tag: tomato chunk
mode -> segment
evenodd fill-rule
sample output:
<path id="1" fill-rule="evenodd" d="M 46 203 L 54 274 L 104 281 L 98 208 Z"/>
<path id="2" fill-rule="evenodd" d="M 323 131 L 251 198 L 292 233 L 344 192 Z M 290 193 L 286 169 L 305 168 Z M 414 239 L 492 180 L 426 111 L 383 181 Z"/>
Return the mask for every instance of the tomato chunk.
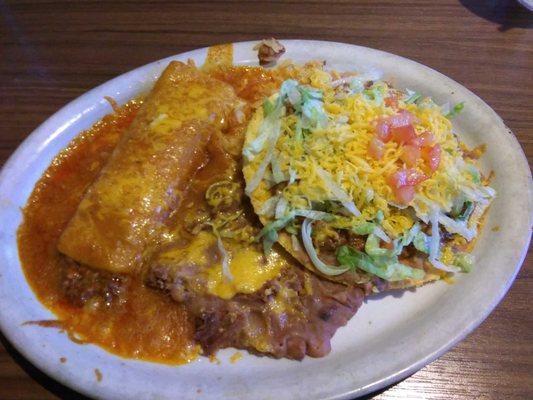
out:
<path id="1" fill-rule="evenodd" d="M 406 180 L 406 184 L 408 185 L 412 185 L 414 186 L 422 182 L 428 178 L 425 174 L 415 169 L 410 168 L 412 169 L 406 169 L 406 176 L 407 176 Z"/>
<path id="2" fill-rule="evenodd" d="M 434 145 L 435 141 L 435 137 L 432 133 L 428 131 L 424 131 L 417 137 L 420 141 L 420 147 L 428 147 Z"/>
<path id="3" fill-rule="evenodd" d="M 385 144 L 379 139 L 375 137 L 374 137 L 371 142 L 370 142 L 368 151 L 370 156 L 375 159 L 379 160 L 383 157 L 384 153 L 384 148 Z"/>
<path id="4" fill-rule="evenodd" d="M 396 127 L 401 127 L 405 126 L 410 125 L 414 122 L 416 118 L 413 114 L 406 110 L 400 110 L 396 115 L 389 117 L 389 122 L 391 126 L 391 127 L 395 128 Z"/>
<path id="5" fill-rule="evenodd" d="M 402 150 L 401 160 L 409 167 L 413 167 L 415 166 L 419 158 L 420 160 L 421 153 L 419 147 L 412 145 L 405 145 Z"/>
<path id="6" fill-rule="evenodd" d="M 414 128 L 411 124 L 399 127 L 392 127 L 391 132 L 392 140 L 398 143 L 402 143 L 407 144 L 417 138 L 416 133 Z"/>
<path id="7" fill-rule="evenodd" d="M 415 195 L 415 186 L 426 179 L 427 179 L 427 176 L 421 172 L 412 168 L 407 169 L 401 169 L 397 171 L 388 178 L 388 183 L 391 187 L 396 198 L 400 203 L 405 204 L 409 203 Z"/>
<path id="8" fill-rule="evenodd" d="M 424 148 L 422 152 L 422 157 L 427 163 L 431 171 L 436 171 L 438 168 L 440 164 L 441 156 L 441 145 L 437 144 L 433 146 L 428 148 Z"/>
<path id="9" fill-rule="evenodd" d="M 389 185 L 393 188 L 399 188 L 403 186 L 414 186 L 427 179 L 427 176 L 423 173 L 413 168 L 409 168 L 407 169 L 400 169 L 390 176 L 388 180 Z"/>
<path id="10" fill-rule="evenodd" d="M 415 187 L 413 186 L 403 186 L 395 190 L 395 196 L 400 204 L 408 204 L 414 197 L 415 191 Z"/>
<path id="11" fill-rule="evenodd" d="M 387 142 L 389 141 L 391 137 L 390 126 L 389 122 L 385 119 L 380 117 L 377 121 L 376 126 L 376 134 L 379 139 L 383 142 Z"/>

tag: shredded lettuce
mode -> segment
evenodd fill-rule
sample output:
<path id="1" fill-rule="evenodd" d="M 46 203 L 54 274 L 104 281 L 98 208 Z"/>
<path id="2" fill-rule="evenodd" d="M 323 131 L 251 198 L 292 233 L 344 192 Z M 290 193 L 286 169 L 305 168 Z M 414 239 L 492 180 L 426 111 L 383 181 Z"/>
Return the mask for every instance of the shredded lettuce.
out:
<path id="1" fill-rule="evenodd" d="M 473 188 L 466 186 L 462 186 L 461 190 L 464 195 L 468 200 L 479 203 L 486 203 L 496 195 L 495 190 L 489 187 L 479 186 Z"/>
<path id="2" fill-rule="evenodd" d="M 350 196 L 345 192 L 343 188 L 334 181 L 330 173 L 325 170 L 317 165 L 316 168 L 317 173 L 333 196 L 332 200 L 340 201 L 345 208 L 352 214 L 357 217 L 361 215 L 361 212 L 358 210 Z"/>
<path id="3" fill-rule="evenodd" d="M 278 241 L 279 237 L 279 236 L 276 230 L 269 230 L 264 234 L 262 243 L 263 245 L 263 251 L 265 255 L 268 255 L 270 252 L 274 243 Z"/>
<path id="4" fill-rule="evenodd" d="M 455 197 L 452 201 L 451 212 L 450 210 L 450 215 L 455 218 L 459 216 L 463 210 L 467 201 L 462 193 L 461 193 Z"/>
<path id="5" fill-rule="evenodd" d="M 294 217 L 294 215 L 288 215 L 284 217 L 271 222 L 265 225 L 258 235 L 256 239 L 257 240 L 263 239 L 263 249 L 265 254 L 269 254 L 270 251 L 273 245 L 277 241 L 279 237 L 277 232 L 285 227 Z"/>
<path id="6" fill-rule="evenodd" d="M 349 84 L 351 94 L 355 94 L 360 93 L 365 89 L 364 85 L 365 81 L 359 77 L 352 78 Z"/>
<path id="7" fill-rule="evenodd" d="M 312 229 L 312 221 L 306 218 L 302 224 L 301 232 L 302 236 L 302 240 L 306 251 L 310 258 L 314 266 L 321 272 L 326 275 L 333 276 L 339 275 L 349 270 L 351 268 L 348 266 L 341 266 L 341 267 L 329 265 L 320 260 L 314 247 L 312 241 L 311 237 Z"/>
<path id="8" fill-rule="evenodd" d="M 280 89 L 279 95 L 283 102 L 286 100 L 292 105 L 296 112 L 301 117 L 300 128 L 307 129 L 311 129 L 319 127 L 324 127 L 327 123 L 327 116 L 323 108 L 322 98 L 323 94 L 320 90 L 307 86 L 301 85 L 295 80 L 291 79 L 284 81 Z"/>
<path id="9" fill-rule="evenodd" d="M 282 171 L 279 159 L 279 152 L 275 151 L 274 150 L 271 160 L 271 166 L 274 183 L 277 184 L 288 180 L 288 178 Z"/>
<path id="10" fill-rule="evenodd" d="M 469 241 L 473 240 L 477 233 L 475 229 L 469 229 L 467 225 L 468 224 L 468 220 L 459 220 L 461 219 L 454 220 L 447 216 L 442 214 L 438 215 L 438 221 L 447 231 L 451 233 L 455 233 L 460 235 Z"/>
<path id="11" fill-rule="evenodd" d="M 262 216 L 273 217 L 275 213 L 276 207 L 277 204 L 280 198 L 280 196 L 279 195 L 275 195 L 266 200 L 261 206 L 260 210 L 259 208 L 258 214 Z"/>
<path id="12" fill-rule="evenodd" d="M 460 103 L 455 104 L 453 108 L 447 113 L 444 115 L 448 118 L 452 118 L 458 115 L 464 108 L 464 102 L 460 102 Z"/>
<path id="13" fill-rule="evenodd" d="M 264 146 L 268 141 L 266 154 L 257 169 L 255 174 L 246 186 L 245 192 L 249 195 L 258 187 L 266 171 L 266 169 L 271 162 L 275 147 L 281 132 L 281 122 L 280 117 L 284 108 L 280 106 L 279 112 L 277 111 L 272 112 L 261 124 L 259 136 L 252 144 L 245 149 L 243 149 L 243 154 L 249 161 L 264 148 L 262 147 L 256 154 L 255 151 L 260 147 L 253 144 L 259 139 L 259 137 L 265 137 L 261 141 L 260 145 Z"/>
<path id="14" fill-rule="evenodd" d="M 289 168 L 289 182 L 288 184 L 290 185 L 294 183 L 298 177 L 297 175 L 297 171 L 292 168 Z"/>
<path id="15" fill-rule="evenodd" d="M 383 104 L 384 98 L 384 96 L 382 90 L 377 86 L 373 86 L 369 89 L 367 89 L 363 91 L 364 96 L 370 101 L 374 102 L 377 106 Z"/>
<path id="16" fill-rule="evenodd" d="M 217 234 L 217 245 L 218 249 L 222 256 L 222 273 L 224 277 L 230 281 L 233 281 L 233 277 L 231 273 L 229 265 L 229 260 L 230 262 L 229 256 L 225 248 L 224 247 L 221 237 Z"/>
<path id="17" fill-rule="evenodd" d="M 390 243 L 391 240 L 381 227 L 380 227 L 376 225 L 374 229 L 373 234 L 382 240 L 387 243 Z"/>
<path id="18" fill-rule="evenodd" d="M 381 256 L 386 256 L 390 255 L 390 250 L 386 249 L 380 247 L 380 241 L 378 237 L 373 234 L 369 234 L 367 238 L 365 245 L 365 251 L 368 255 L 372 257 Z"/>
<path id="19" fill-rule="evenodd" d="M 290 99 L 294 96 L 289 96 L 289 93 L 294 91 L 298 86 L 299 84 L 296 80 L 292 79 L 288 79 L 283 82 L 280 88 L 279 92 L 279 96 L 283 98 L 289 97 L 289 99 Z"/>
<path id="20" fill-rule="evenodd" d="M 474 203 L 467 201 L 464 206 L 464 210 L 457 216 L 457 220 L 462 221 L 466 221 L 469 219 L 473 212 L 475 207 Z"/>
<path id="21" fill-rule="evenodd" d="M 448 272 L 459 272 L 459 268 L 454 266 L 445 264 L 439 260 L 440 252 L 440 240 L 439 221 L 443 221 L 443 216 L 445 223 L 449 223 L 451 221 L 456 222 L 447 217 L 441 214 L 435 208 L 430 214 L 429 218 L 431 225 L 431 236 L 429 239 L 429 260 L 432 265 L 436 268 Z"/>
<path id="22" fill-rule="evenodd" d="M 349 88 L 349 95 L 360 93 L 365 89 L 365 82 L 380 80 L 383 75 L 382 71 L 376 68 L 370 68 L 369 70 L 365 71 L 354 77 L 350 77 L 342 78 L 332 82 L 332 87 L 336 87 L 344 84 L 348 84 Z"/>
<path id="23" fill-rule="evenodd" d="M 269 253 L 273 245 L 279 238 L 278 231 L 284 228 L 297 217 L 303 217 L 307 220 L 331 220 L 334 216 L 328 213 L 320 211 L 300 209 L 291 210 L 289 211 L 288 203 L 284 198 L 280 198 L 277 203 L 274 213 L 276 218 L 275 220 L 265 225 L 256 238 L 256 240 L 263 239 L 263 247 L 265 255 Z"/>
<path id="24" fill-rule="evenodd" d="M 405 89 L 407 94 L 404 99 L 404 102 L 408 104 L 415 103 L 417 103 L 422 97 L 422 95 L 420 93 L 413 91 L 409 89 Z"/>
<path id="25" fill-rule="evenodd" d="M 263 106 L 263 113 L 264 117 L 266 117 L 271 113 L 274 111 L 275 107 L 273 103 L 272 103 L 269 98 L 265 99 L 262 106 Z"/>
<path id="26" fill-rule="evenodd" d="M 325 212 L 313 210 L 299 209 L 297 209 L 292 211 L 293 215 L 295 216 L 299 216 L 310 219 L 315 220 L 332 220 L 334 217 L 334 215 Z"/>
<path id="27" fill-rule="evenodd" d="M 416 249 L 424 253 L 428 254 L 429 252 L 429 238 L 424 232 L 420 232 L 414 237 L 413 242 L 413 244 Z"/>
<path id="28" fill-rule="evenodd" d="M 298 89 L 300 93 L 302 98 L 302 102 L 304 103 L 309 100 L 320 100 L 323 98 L 323 94 L 320 90 L 307 86 L 303 86 L 303 85 L 298 87 Z"/>
<path id="29" fill-rule="evenodd" d="M 372 257 L 349 246 L 344 245 L 337 248 L 337 259 L 341 265 L 353 268 L 358 268 L 383 279 L 391 282 L 409 279 L 419 280 L 423 278 L 425 274 L 424 270 L 417 269 L 407 266 L 387 257 Z"/>
<path id="30" fill-rule="evenodd" d="M 275 219 L 280 219 L 284 217 L 287 214 L 288 204 L 287 200 L 283 197 L 281 197 L 277 203 L 275 210 Z"/>
<path id="31" fill-rule="evenodd" d="M 469 272 L 472 270 L 475 259 L 473 255 L 472 255 L 468 253 L 462 252 L 455 255 L 453 264 L 457 266 L 461 269 L 462 272 Z"/>
<path id="32" fill-rule="evenodd" d="M 407 246 L 411 244 L 415 239 L 417 235 L 421 232 L 421 227 L 419 223 L 417 221 L 410 229 L 402 238 L 401 242 L 402 246 Z"/>
<path id="33" fill-rule="evenodd" d="M 419 233 L 421 233 L 421 228 L 419 223 L 415 223 L 405 234 L 397 238 L 392 241 L 393 248 L 386 253 L 392 257 L 399 256 L 402 252 L 404 247 L 409 246 L 416 238 Z M 367 250 L 365 245 L 365 251 L 370 255 L 374 255 Z M 376 242 L 376 244 L 379 248 L 379 242 Z M 374 235 L 379 237 L 375 231 Z M 385 242 L 390 243 L 390 239 Z M 367 245 L 369 243 L 367 239 Z M 373 242 L 370 243 L 373 244 Z"/>
<path id="34" fill-rule="evenodd" d="M 284 101 L 289 101 L 301 116 L 301 129 L 324 127 L 327 123 L 327 116 L 323 108 L 322 92 L 316 89 L 300 85 L 297 81 L 290 79 L 283 82 L 274 105 L 268 98 L 263 104 L 264 118 L 260 126 L 257 137 L 243 149 L 243 156 L 249 162 L 266 149 L 266 154 L 257 169 L 255 174 L 247 184 L 246 193 L 250 194 L 257 188 L 264 176 L 268 165 L 272 163 L 272 171 L 275 184 L 290 179 L 283 174 L 279 165 L 279 161 L 275 155 L 275 147 L 281 132 L 281 118 L 285 112 Z"/>
<path id="35" fill-rule="evenodd" d="M 440 254 L 440 233 L 438 225 L 439 212 L 436 209 L 431 212 L 429 217 L 429 221 L 431 225 L 431 236 L 429 242 L 429 257 L 430 261 L 437 260 Z"/>
<path id="36" fill-rule="evenodd" d="M 354 233 L 358 235 L 364 236 L 372 234 L 383 241 L 388 243 L 391 241 L 387 234 L 383 231 L 384 230 L 375 223 L 371 222 L 361 222 L 363 223 L 358 223 L 350 227 L 350 230 Z"/>
<path id="37" fill-rule="evenodd" d="M 481 175 L 479 171 L 473 164 L 469 163 L 465 163 L 464 170 L 471 176 L 472 180 L 475 184 L 481 184 Z"/>
<path id="38" fill-rule="evenodd" d="M 304 136 L 303 132 L 302 123 L 301 119 L 297 119 L 294 129 L 295 133 L 294 139 L 296 142 L 300 142 L 303 141 Z"/>
<path id="39" fill-rule="evenodd" d="M 448 272 L 453 273 L 460 272 L 461 270 L 460 268 L 453 265 L 447 265 L 436 259 L 432 259 L 434 260 L 430 260 L 430 261 L 435 268 Z"/>
<path id="40" fill-rule="evenodd" d="M 259 128 L 258 136 L 253 141 L 243 148 L 242 154 L 247 161 L 252 161 L 257 155 L 263 151 L 269 140 L 273 139 L 274 133 L 276 130 L 280 131 L 281 125 L 279 120 L 284 111 L 281 102 L 277 100 L 275 106 L 267 99 L 264 104 L 267 102 L 274 108 L 267 113 L 269 114 L 264 114 L 264 118 Z"/>
<path id="41" fill-rule="evenodd" d="M 353 232 L 358 235 L 368 235 L 373 233 L 376 227 L 377 226 L 373 223 L 369 222 L 363 222 L 363 223 L 355 225 L 349 229 Z"/>
<path id="42" fill-rule="evenodd" d="M 320 127 L 325 127 L 327 123 L 327 116 L 323 108 L 323 101 L 312 98 L 302 103 L 302 128 L 306 129 L 310 129 Z"/>

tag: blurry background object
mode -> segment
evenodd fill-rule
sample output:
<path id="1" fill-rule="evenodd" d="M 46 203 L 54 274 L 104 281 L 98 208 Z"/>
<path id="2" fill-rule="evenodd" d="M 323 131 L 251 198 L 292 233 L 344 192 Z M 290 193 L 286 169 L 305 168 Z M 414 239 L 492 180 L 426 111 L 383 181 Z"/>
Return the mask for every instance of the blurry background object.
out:
<path id="1" fill-rule="evenodd" d="M 520 3 L 529 10 L 532 11 L 533 11 L 533 1 L 531 0 L 518 0 L 519 2 Z"/>
<path id="2" fill-rule="evenodd" d="M 504 31 L 513 28 L 524 28 L 528 29 L 533 28 L 533 14 L 527 10 L 533 10 L 533 0 L 459 0 L 462 5 L 470 11 L 479 16 L 500 25 L 499 30 Z"/>

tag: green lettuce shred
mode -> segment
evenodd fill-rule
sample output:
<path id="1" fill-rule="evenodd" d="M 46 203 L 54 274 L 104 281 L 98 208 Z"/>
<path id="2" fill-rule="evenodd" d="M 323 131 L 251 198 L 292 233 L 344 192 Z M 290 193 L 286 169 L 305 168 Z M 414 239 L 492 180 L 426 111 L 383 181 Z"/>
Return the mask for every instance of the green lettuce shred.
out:
<path id="1" fill-rule="evenodd" d="M 449 118 L 449 119 L 454 117 L 461 113 L 464 108 L 464 102 L 461 102 L 454 105 L 454 106 L 448 114 L 446 114 L 446 117 Z"/>
<path id="2" fill-rule="evenodd" d="M 467 273 L 472 271 L 473 265 L 475 261 L 474 256 L 470 255 L 472 254 L 462 252 L 455 255 L 454 259 L 453 264 L 457 266 L 461 269 L 462 272 L 466 272 Z"/>
<path id="3" fill-rule="evenodd" d="M 419 280 L 423 278 L 425 274 L 424 270 L 417 269 L 407 266 L 387 257 L 378 256 L 372 257 L 347 245 L 342 245 L 337 250 L 337 259 L 341 265 L 353 268 L 358 268 L 383 279 L 391 282 L 409 279 Z"/>

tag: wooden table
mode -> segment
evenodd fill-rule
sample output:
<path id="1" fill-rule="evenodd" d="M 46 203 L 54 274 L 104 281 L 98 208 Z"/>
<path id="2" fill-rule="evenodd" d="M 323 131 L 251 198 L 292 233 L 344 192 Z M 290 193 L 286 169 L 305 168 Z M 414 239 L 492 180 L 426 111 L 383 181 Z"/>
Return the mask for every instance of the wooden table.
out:
<path id="1" fill-rule="evenodd" d="M 482 97 L 505 121 L 518 137 L 530 162 L 533 158 L 533 15 L 512 1 L 476 0 L 342 1 L 217 1 L 202 3 L 149 1 L 4 1 L 0 0 L 0 164 L 4 162 L 27 135 L 57 109 L 89 89 L 133 68 L 166 56 L 217 43 L 259 39 L 264 37 L 320 39 L 352 43 L 388 51 L 421 62 L 455 79 Z M 375 399 L 533 399 L 533 258 L 530 252 L 510 292 L 488 319 L 469 337 L 439 359 L 403 381 L 375 395 Z M 0 399 L 72 399 L 81 397 L 42 374 L 19 355 L 4 341 L 0 351 Z"/>

